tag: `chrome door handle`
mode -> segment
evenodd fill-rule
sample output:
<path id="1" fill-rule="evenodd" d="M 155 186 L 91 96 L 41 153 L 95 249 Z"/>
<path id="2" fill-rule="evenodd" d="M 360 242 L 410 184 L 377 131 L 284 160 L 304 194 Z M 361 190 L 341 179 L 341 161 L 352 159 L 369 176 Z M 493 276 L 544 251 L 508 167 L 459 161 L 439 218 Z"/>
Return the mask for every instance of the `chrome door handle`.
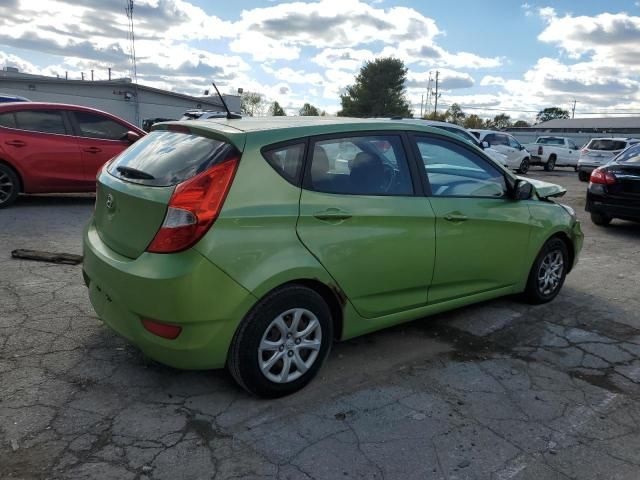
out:
<path id="1" fill-rule="evenodd" d="M 443 218 L 446 220 L 452 222 L 463 222 L 468 220 L 468 217 L 464 215 L 460 214 L 448 214 Z"/>
<path id="2" fill-rule="evenodd" d="M 313 216 L 318 219 L 323 221 L 334 222 L 340 222 L 351 218 L 352 216 L 348 213 L 336 208 L 330 208 L 324 211 L 314 213 Z"/>

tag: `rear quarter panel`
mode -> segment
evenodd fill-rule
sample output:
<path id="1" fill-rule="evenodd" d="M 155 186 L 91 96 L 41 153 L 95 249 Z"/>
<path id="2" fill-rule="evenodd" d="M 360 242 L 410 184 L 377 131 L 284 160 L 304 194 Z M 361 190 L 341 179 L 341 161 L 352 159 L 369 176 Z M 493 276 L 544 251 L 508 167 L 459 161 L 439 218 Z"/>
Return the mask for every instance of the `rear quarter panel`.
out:
<path id="1" fill-rule="evenodd" d="M 329 286 L 336 284 L 315 258 L 301 243 L 296 232 L 299 210 L 300 188 L 289 183 L 269 165 L 260 152 L 260 147 L 278 141 L 262 132 L 258 132 L 247 136 L 246 145 L 233 183 L 219 217 L 208 234 L 194 247 L 245 288 L 259 298 L 281 284 L 300 279 L 316 279 Z"/>

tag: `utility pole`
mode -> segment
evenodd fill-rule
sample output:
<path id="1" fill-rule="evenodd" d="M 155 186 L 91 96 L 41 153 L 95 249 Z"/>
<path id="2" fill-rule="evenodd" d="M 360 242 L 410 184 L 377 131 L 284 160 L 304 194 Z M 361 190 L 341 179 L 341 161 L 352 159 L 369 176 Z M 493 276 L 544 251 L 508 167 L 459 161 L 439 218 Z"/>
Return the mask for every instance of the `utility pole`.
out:
<path id="1" fill-rule="evenodd" d="M 435 92 L 434 111 L 434 118 L 436 117 L 437 113 L 438 92 L 439 80 L 439 71 L 436 71 L 435 82 Z"/>
<path id="2" fill-rule="evenodd" d="M 575 98 L 573 102 L 572 115 L 572 119 L 574 118 L 576 105 L 576 100 Z"/>
<path id="3" fill-rule="evenodd" d="M 421 97 L 421 105 L 420 118 L 424 117 L 423 116 L 423 112 L 424 98 L 424 94 L 422 94 Z"/>

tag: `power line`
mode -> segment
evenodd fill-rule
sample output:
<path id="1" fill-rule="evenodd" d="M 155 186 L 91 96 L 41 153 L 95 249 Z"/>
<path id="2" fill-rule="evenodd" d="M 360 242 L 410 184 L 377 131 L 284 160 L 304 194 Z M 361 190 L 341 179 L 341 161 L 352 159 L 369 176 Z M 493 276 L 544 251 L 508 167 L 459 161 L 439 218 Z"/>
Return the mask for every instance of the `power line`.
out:
<path id="1" fill-rule="evenodd" d="M 462 109 L 481 110 L 492 111 L 526 113 L 539 113 L 541 110 L 526 110 L 514 108 L 503 108 L 483 107 L 457 104 Z M 575 112 L 581 115 L 640 115 L 640 111 L 634 110 L 617 109 L 612 111 L 590 112 Z M 447 107 L 451 107 L 453 104 L 441 104 L 441 106 Z"/>

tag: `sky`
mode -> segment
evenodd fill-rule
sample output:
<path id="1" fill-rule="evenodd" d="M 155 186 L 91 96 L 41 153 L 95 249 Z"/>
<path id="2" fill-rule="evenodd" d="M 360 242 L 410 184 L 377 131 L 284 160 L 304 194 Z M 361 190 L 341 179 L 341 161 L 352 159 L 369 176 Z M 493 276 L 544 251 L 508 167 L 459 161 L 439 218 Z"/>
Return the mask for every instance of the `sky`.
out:
<path id="1" fill-rule="evenodd" d="M 277 101 L 292 115 L 307 101 L 333 115 L 340 109 L 340 95 L 353 81 L 364 62 L 390 56 L 402 59 L 407 67 L 407 95 L 415 116 L 433 107 L 433 95 L 428 93 L 429 79 L 439 72 L 439 110 L 458 102 L 466 112 L 488 117 L 504 112 L 516 119 L 532 120 L 540 109 L 556 105 L 571 111 L 575 100 L 575 116 L 640 113 L 640 0 L 575 1 L 459 0 L 452 1 L 360 0 L 275 1 L 135 0 L 133 14 L 138 81 L 147 85 L 199 96 L 215 81 L 222 92 L 253 91 L 261 93 L 267 101 Z M 116 77 L 132 76 L 126 0 L 0 0 L 0 67 L 11 66 L 30 73 L 79 78 L 93 69 L 95 79 L 106 79 L 109 66 Z"/>

